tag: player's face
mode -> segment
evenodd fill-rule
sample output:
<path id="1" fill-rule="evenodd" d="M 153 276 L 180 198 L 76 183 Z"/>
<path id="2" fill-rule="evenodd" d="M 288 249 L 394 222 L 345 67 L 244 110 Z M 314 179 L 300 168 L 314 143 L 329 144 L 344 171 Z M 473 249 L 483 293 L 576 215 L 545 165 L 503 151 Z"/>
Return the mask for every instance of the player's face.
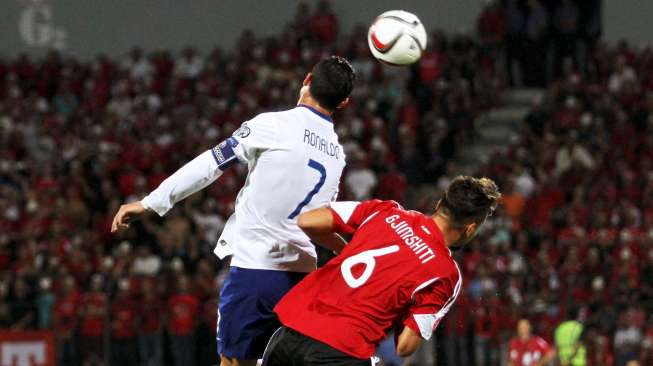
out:
<path id="1" fill-rule="evenodd" d="M 530 335 L 531 330 L 530 325 L 530 323 L 526 320 L 522 320 L 518 323 L 517 328 L 517 332 L 520 337 L 524 338 L 528 338 Z"/>
<path id="2" fill-rule="evenodd" d="M 460 237 L 454 244 L 449 247 L 454 251 L 459 250 L 465 247 L 476 235 L 478 231 L 478 227 L 481 226 L 474 223 L 468 225 L 464 227 Z"/>
<path id="3" fill-rule="evenodd" d="M 485 216 L 481 222 L 473 223 L 466 226 L 463 230 L 464 230 L 456 244 L 452 246 L 453 250 L 457 250 L 462 248 L 474 238 L 477 234 L 479 229 L 487 220 L 492 214 L 492 211 Z"/>

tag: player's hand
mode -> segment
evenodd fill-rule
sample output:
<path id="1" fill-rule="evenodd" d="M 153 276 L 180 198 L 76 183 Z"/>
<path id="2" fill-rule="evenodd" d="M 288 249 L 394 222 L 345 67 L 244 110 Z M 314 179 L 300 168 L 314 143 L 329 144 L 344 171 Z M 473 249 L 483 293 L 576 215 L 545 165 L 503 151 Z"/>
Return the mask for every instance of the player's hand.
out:
<path id="1" fill-rule="evenodd" d="M 134 203 L 125 204 L 120 206 L 119 210 L 115 216 L 112 223 L 111 232 L 114 233 L 120 230 L 128 228 L 130 223 L 143 214 L 146 210 L 140 202 L 132 202 Z"/>

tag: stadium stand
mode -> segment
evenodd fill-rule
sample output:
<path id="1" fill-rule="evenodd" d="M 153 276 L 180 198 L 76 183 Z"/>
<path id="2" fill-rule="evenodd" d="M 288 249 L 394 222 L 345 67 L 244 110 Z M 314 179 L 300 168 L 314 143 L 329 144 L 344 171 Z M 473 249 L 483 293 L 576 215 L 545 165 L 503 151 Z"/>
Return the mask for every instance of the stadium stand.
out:
<path id="1" fill-rule="evenodd" d="M 339 199 L 386 198 L 429 213 L 434 197 L 461 168 L 452 162 L 476 138 L 475 119 L 501 102 L 501 91 L 534 71 L 515 72 L 504 65 L 516 43 L 528 35 L 514 33 L 503 18 L 513 10 L 488 8 L 479 20 L 482 38 L 433 32 L 429 49 L 417 66 L 406 70 L 385 67 L 374 61 L 368 53 L 364 27 L 338 36 L 337 18 L 328 7 L 318 9 L 308 21 L 298 15 L 280 36 L 262 39 L 249 32 L 243 33 L 235 48 L 202 55 L 190 47 L 179 52 L 131 50 L 123 61 L 100 55 L 89 62 L 53 51 L 40 61 L 24 55 L 0 61 L 0 327 L 18 330 L 49 329 L 57 336 L 59 365 L 121 364 L 126 365 L 176 363 L 192 358 L 199 366 L 216 364 L 215 345 L 216 302 L 225 266 L 211 252 L 247 170 L 241 167 L 226 172 L 220 182 L 184 201 L 163 219 L 148 217 L 118 238 L 109 233 L 110 222 L 121 201 L 139 199 L 184 162 L 224 139 L 243 121 L 260 112 L 292 106 L 304 74 L 319 57 L 335 53 L 351 58 L 358 75 L 351 106 L 337 114 L 336 125 L 349 160 Z M 623 365 L 636 358 L 644 366 L 653 363 L 653 285 L 646 280 L 653 277 L 653 176 L 653 49 L 630 48 L 626 41 L 612 48 L 591 37 L 582 38 L 590 47 L 581 68 L 561 59 L 541 99 L 536 99 L 512 142 L 480 164 L 478 173 L 495 179 L 504 192 L 504 204 L 469 249 L 459 256 L 466 287 L 439 332 L 436 353 L 450 365 L 505 365 L 507 343 L 520 317 L 530 318 L 535 333 L 553 343 L 553 331 L 574 305 L 584 309 L 589 365 Z M 573 32 L 565 22 L 560 29 L 559 46 L 575 58 L 568 49 Z M 529 84 L 543 86 L 542 73 Z"/>

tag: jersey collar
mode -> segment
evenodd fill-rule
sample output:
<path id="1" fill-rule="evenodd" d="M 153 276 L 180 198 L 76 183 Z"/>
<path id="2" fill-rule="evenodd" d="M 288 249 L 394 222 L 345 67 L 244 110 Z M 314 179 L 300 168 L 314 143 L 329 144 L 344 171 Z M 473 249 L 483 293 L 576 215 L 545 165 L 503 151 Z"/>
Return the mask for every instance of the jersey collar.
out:
<path id="1" fill-rule="evenodd" d="M 430 237 L 435 241 L 446 248 L 451 256 L 452 254 L 451 250 L 445 245 L 444 240 L 444 236 L 442 232 L 435 222 L 428 215 L 424 215 L 424 224 L 430 232 Z"/>
<path id="2" fill-rule="evenodd" d="M 299 104 L 298 107 L 303 107 L 308 109 L 323 119 L 331 123 L 333 123 L 333 119 L 329 116 L 325 114 L 310 106 L 303 104 Z"/>

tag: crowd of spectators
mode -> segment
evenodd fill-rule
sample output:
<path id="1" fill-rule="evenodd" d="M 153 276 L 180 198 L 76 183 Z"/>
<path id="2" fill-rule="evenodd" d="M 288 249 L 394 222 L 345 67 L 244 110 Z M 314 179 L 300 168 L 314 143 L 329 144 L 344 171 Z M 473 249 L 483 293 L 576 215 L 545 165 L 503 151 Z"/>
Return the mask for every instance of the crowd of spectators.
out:
<path id="1" fill-rule="evenodd" d="M 334 53 L 349 57 L 357 71 L 357 81 L 350 106 L 336 114 L 336 128 L 349 160 L 339 198 L 362 200 L 373 196 L 397 201 L 428 213 L 442 188 L 460 170 L 451 162 L 457 151 L 474 139 L 473 122 L 478 113 L 499 103 L 497 96 L 510 79 L 501 67 L 499 52 L 510 49 L 510 28 L 496 37 L 450 36 L 438 31 L 430 34 L 429 48 L 418 64 L 410 68 L 391 68 L 374 61 L 366 46 L 366 29 L 360 26 L 348 34 L 339 34 L 337 18 L 326 1 L 313 10 L 300 3 L 297 15 L 279 36 L 264 38 L 245 31 L 232 49 L 202 54 L 190 47 L 179 52 L 132 50 L 122 61 L 102 55 L 88 62 L 54 52 L 37 61 L 25 55 L 0 61 L 0 327 L 13 330 L 48 329 L 57 336 L 59 365 L 194 365 L 216 364 L 215 331 L 218 291 L 227 263 L 219 262 L 211 252 L 246 175 L 246 166 L 235 166 L 211 186 L 180 203 L 164 218 L 148 216 L 122 235 L 109 234 L 110 221 L 121 203 L 139 199 L 185 162 L 229 136 L 243 122 L 260 112 L 290 108 L 296 103 L 301 80 L 318 59 Z M 496 179 L 504 193 L 504 203 L 469 249 L 458 254 L 466 288 L 438 331 L 437 355 L 449 365 L 504 365 L 507 342 L 520 316 L 531 319 L 535 333 L 552 342 L 554 327 L 564 319 L 572 304 L 584 308 L 587 347 L 591 365 L 624 365 L 627 360 L 640 359 L 644 366 L 653 363 L 653 319 L 647 317 L 653 307 L 653 286 L 646 281 L 653 273 L 653 152 L 653 49 L 634 50 L 624 42 L 613 49 L 596 40 L 588 48 L 585 62 L 563 62 L 544 99 L 537 100 L 512 144 L 490 158 L 478 173 Z M 496 5 L 490 4 L 479 20 L 483 19 Z"/>
<path id="2" fill-rule="evenodd" d="M 496 61 L 507 74 L 512 85 L 520 86 L 543 87 L 561 75 L 564 64 L 571 63 L 583 71 L 591 64 L 588 58 L 591 49 L 602 33 L 602 0 L 485 0 L 485 6 L 477 21 L 478 37 L 482 52 L 488 58 Z"/>
<path id="3" fill-rule="evenodd" d="M 262 38 L 247 30 L 230 50 L 217 49 L 204 55 L 190 47 L 176 54 L 167 50 L 145 51 L 135 47 L 121 60 L 102 55 L 88 61 L 52 51 L 40 61 L 25 55 L 0 60 L 0 327 L 14 330 L 47 329 L 56 335 L 59 365 L 96 365 L 107 361 L 114 365 L 215 365 L 215 331 L 218 291 L 226 264 L 213 256 L 212 250 L 246 175 L 246 165 L 237 166 L 226 172 L 217 183 L 182 202 L 163 219 L 149 215 L 121 236 L 109 234 L 111 220 L 121 202 L 139 200 L 182 164 L 228 137 L 244 121 L 261 112 L 289 108 L 296 104 L 302 79 L 316 61 L 333 53 L 348 56 L 357 71 L 357 83 L 350 106 L 336 115 L 336 128 L 349 160 L 341 191 L 341 199 L 365 199 L 374 195 L 407 203 L 409 187 L 427 183 L 444 172 L 460 141 L 471 138 L 467 132 L 479 110 L 493 104 L 498 84 L 489 70 L 482 70 L 477 63 L 477 46 L 467 37 L 448 38 L 442 33 L 433 34 L 433 46 L 417 68 L 389 68 L 375 61 L 368 52 L 365 29 L 360 27 L 345 35 L 338 35 L 337 19 L 325 1 L 314 10 L 300 3 L 297 16 L 278 37 Z"/>
<path id="4" fill-rule="evenodd" d="M 653 364 L 653 287 L 647 279 L 653 274 L 653 106 L 653 47 L 635 50 L 625 42 L 611 48 L 598 41 L 590 54 L 589 72 L 584 73 L 568 64 L 559 78 L 549 85 L 544 98 L 536 99 L 519 132 L 508 147 L 492 157 L 477 173 L 494 178 L 502 188 L 504 196 L 501 212 L 492 219 L 471 250 L 460 258 L 467 288 L 446 320 L 445 338 L 452 348 L 475 349 L 476 363 L 486 365 L 505 364 L 505 341 L 512 333 L 517 319 L 524 316 L 533 322 L 535 333 L 552 342 L 555 327 L 573 310 L 581 310 L 584 333 L 583 338 L 589 365 Z M 467 361 L 459 359 L 446 364 L 465 365 Z"/>

